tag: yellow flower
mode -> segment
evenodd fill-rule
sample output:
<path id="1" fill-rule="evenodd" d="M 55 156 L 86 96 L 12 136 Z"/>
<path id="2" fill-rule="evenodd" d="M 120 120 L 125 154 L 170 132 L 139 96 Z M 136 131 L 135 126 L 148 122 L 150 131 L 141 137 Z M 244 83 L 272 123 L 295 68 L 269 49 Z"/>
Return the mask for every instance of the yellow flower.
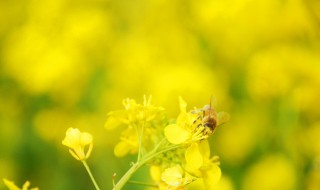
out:
<path id="1" fill-rule="evenodd" d="M 14 184 L 15 183 L 4 178 L 3 180 L 5 185 L 10 189 L 8 190 L 28 190 L 30 185 L 30 182 L 28 181 L 25 182 L 22 188 L 23 189 L 21 189 Z M 29 190 L 39 190 L 39 188 L 32 188 Z"/>
<path id="2" fill-rule="evenodd" d="M 177 119 L 176 124 L 171 124 L 166 127 L 164 131 L 165 135 L 169 142 L 173 144 L 179 144 L 184 143 L 192 139 L 193 131 L 195 127 L 194 128 L 193 121 L 197 118 L 196 114 L 187 113 L 186 111 L 186 107 L 187 105 L 185 101 L 180 97 L 179 96 L 180 113 Z"/>
<path id="3" fill-rule="evenodd" d="M 115 146 L 114 150 L 114 154 L 118 157 L 122 157 L 128 154 L 128 153 L 133 154 L 134 154 L 138 152 L 138 137 L 135 130 L 131 127 L 132 128 L 128 128 L 123 131 L 120 138 L 120 142 Z"/>
<path id="4" fill-rule="evenodd" d="M 144 95 L 144 100 L 143 104 L 139 104 L 133 99 L 131 99 L 127 98 L 123 100 L 123 104 L 125 108 L 126 109 L 122 110 L 115 111 L 108 113 L 108 118 L 105 124 L 105 128 L 110 130 L 115 128 L 117 126 L 122 123 L 127 125 L 136 124 L 140 122 L 148 122 L 155 119 L 156 117 L 161 115 L 161 113 L 165 110 L 161 107 L 158 107 L 151 105 L 151 101 L 152 97 L 150 95 L 148 99 Z"/>
<path id="5" fill-rule="evenodd" d="M 186 167 L 187 171 L 194 175 L 198 177 L 202 177 L 207 187 L 210 187 L 214 184 L 220 179 L 221 173 L 218 163 L 211 159 L 210 158 L 210 148 L 207 139 L 211 133 L 208 132 L 205 125 L 202 120 L 199 120 L 199 117 L 204 117 L 199 113 L 186 112 L 186 103 L 180 96 L 179 100 L 180 106 L 180 113 L 177 119 L 176 124 L 171 124 L 166 127 L 164 133 L 169 142 L 173 144 L 184 144 L 188 145 L 185 153 Z M 228 120 L 228 116 L 225 112 L 221 112 L 217 114 L 217 126 Z"/>
<path id="6" fill-rule="evenodd" d="M 77 159 L 78 160 L 85 160 L 90 156 L 93 146 L 92 139 L 92 135 L 88 133 L 84 132 L 80 132 L 79 129 L 69 128 L 66 133 L 66 137 L 65 138 L 62 142 L 62 144 L 68 147 L 69 147 L 69 151 L 73 157 Z M 88 146 L 88 148 L 85 154 L 85 151 L 87 144 Z"/>
<path id="7" fill-rule="evenodd" d="M 161 181 L 163 181 L 159 184 L 160 188 L 160 189 L 175 190 L 182 190 L 187 188 L 185 187 L 195 179 L 183 171 L 180 165 L 176 165 L 176 166 L 171 167 L 164 170 L 161 175 Z"/>
<path id="8" fill-rule="evenodd" d="M 221 171 L 219 167 L 218 157 L 215 156 L 210 159 L 210 149 L 209 144 L 207 140 L 203 140 L 202 142 L 196 143 L 191 144 L 186 151 L 185 157 L 186 161 L 186 170 L 190 173 L 198 177 L 204 178 L 203 179 L 206 189 L 212 189 L 213 186 L 220 180 L 221 176 Z"/>
<path id="9" fill-rule="evenodd" d="M 117 143 L 114 149 L 114 154 L 118 157 L 122 157 L 128 154 L 135 154 L 138 152 L 139 146 L 139 139 L 136 131 L 137 130 L 130 126 L 127 128 L 123 130 L 120 137 L 120 142 Z M 141 137 L 143 142 L 143 148 L 147 149 L 147 150 L 151 149 L 154 145 L 154 143 L 152 140 L 152 135 L 156 133 L 155 132 L 152 128 L 145 128 L 144 131 L 144 135 Z"/>
<path id="10" fill-rule="evenodd" d="M 132 112 L 133 114 L 131 115 L 133 120 L 136 119 L 136 120 L 145 121 L 150 121 L 154 119 L 160 112 L 164 110 L 162 107 L 158 107 L 151 105 L 151 102 L 152 96 L 149 96 L 148 100 L 144 94 L 144 100 L 143 104 L 137 104 L 135 101 L 135 100 L 127 98 L 128 99 L 123 100 L 123 105 L 124 105 L 126 110 Z"/>
<path id="11" fill-rule="evenodd" d="M 230 115 L 224 112 L 215 113 L 213 110 L 212 116 L 213 128 L 206 126 L 209 123 L 206 123 L 204 118 L 203 111 L 199 111 L 195 110 L 188 112 L 186 110 L 187 103 L 179 96 L 180 113 L 177 119 L 176 124 L 171 124 L 166 127 L 164 131 L 165 135 L 169 142 L 173 144 L 191 143 L 200 141 L 208 138 L 212 134 L 215 127 L 222 124 L 228 120 Z"/>
<path id="12" fill-rule="evenodd" d="M 142 104 L 138 104 L 134 99 L 130 99 L 128 98 L 123 100 L 124 110 L 115 111 L 108 113 L 108 118 L 105 124 L 105 128 L 109 130 L 113 129 L 117 126 L 121 124 L 125 124 L 129 127 L 122 132 L 120 139 L 120 141 L 115 147 L 114 152 L 116 156 L 120 157 L 124 156 L 129 153 L 134 154 L 138 152 L 139 146 L 139 138 L 141 138 L 141 146 L 146 150 L 151 149 L 156 142 L 154 135 L 160 133 L 159 130 L 163 130 L 163 124 L 157 124 L 163 121 L 163 113 L 164 109 L 162 107 L 158 107 L 151 105 L 151 96 L 147 99 L 145 95 L 144 100 Z"/>

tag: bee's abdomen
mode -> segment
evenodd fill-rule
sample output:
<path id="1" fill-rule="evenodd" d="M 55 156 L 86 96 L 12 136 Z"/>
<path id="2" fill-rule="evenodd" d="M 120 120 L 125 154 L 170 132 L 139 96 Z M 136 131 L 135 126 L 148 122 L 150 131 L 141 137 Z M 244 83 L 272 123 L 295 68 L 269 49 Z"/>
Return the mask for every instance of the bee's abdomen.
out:
<path id="1" fill-rule="evenodd" d="M 210 128 L 210 130 L 214 130 L 215 126 L 211 123 L 205 123 L 204 126 Z"/>
<path id="2" fill-rule="evenodd" d="M 209 117 L 206 119 L 205 120 L 203 124 L 204 126 L 209 128 L 209 129 L 213 131 L 216 127 L 217 125 L 216 119 L 213 117 Z"/>

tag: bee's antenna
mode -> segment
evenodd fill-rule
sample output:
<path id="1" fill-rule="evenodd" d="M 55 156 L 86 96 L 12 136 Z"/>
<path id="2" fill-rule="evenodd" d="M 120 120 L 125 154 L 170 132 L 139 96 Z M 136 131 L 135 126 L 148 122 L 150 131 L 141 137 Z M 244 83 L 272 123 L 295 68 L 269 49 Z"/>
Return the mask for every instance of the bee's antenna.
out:
<path id="1" fill-rule="evenodd" d="M 209 108 L 211 109 L 211 106 L 212 96 L 211 94 L 210 100 L 210 104 Z"/>

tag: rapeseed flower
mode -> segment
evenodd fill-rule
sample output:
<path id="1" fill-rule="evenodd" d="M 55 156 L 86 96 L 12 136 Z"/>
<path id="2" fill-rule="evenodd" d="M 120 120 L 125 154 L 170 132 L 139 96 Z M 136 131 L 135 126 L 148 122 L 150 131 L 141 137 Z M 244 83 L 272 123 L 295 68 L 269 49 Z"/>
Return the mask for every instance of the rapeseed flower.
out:
<path id="1" fill-rule="evenodd" d="M 117 143 L 114 149 L 114 153 L 117 157 L 121 157 L 127 155 L 128 153 L 133 154 L 137 153 L 139 148 L 138 137 L 135 130 L 131 127 L 132 128 L 128 128 L 123 131 L 120 138 L 120 142 Z"/>
<path id="2" fill-rule="evenodd" d="M 221 171 L 219 166 L 218 157 L 216 156 L 210 158 L 210 149 L 209 144 L 207 140 L 205 140 L 198 143 L 193 143 L 186 151 L 185 157 L 186 161 L 186 170 L 191 174 L 195 176 L 203 179 L 206 189 L 210 189 L 218 182 L 221 177 Z"/>
<path id="3" fill-rule="evenodd" d="M 196 179 L 196 178 L 188 174 L 181 166 L 181 165 L 176 164 L 172 166 L 162 169 L 162 167 L 158 166 L 152 165 L 150 169 L 151 176 L 157 183 L 160 190 L 183 190 L 187 188 L 185 187 Z"/>
<path id="4" fill-rule="evenodd" d="M 106 122 L 105 124 L 105 128 L 110 130 L 115 128 L 116 127 L 121 124 L 125 124 L 130 126 L 140 124 L 138 123 L 145 122 L 150 122 L 150 121 L 155 119 L 156 117 L 161 115 L 165 108 L 153 106 L 151 103 L 152 96 L 151 96 L 147 99 L 145 95 L 144 98 L 143 104 L 139 104 L 133 99 L 127 98 L 123 100 L 123 105 L 125 109 L 111 112 L 108 113 L 108 117 Z"/>
<path id="5" fill-rule="evenodd" d="M 157 183 L 159 190 L 185 190 L 189 184 L 201 177 L 204 182 L 206 189 L 212 189 L 220 178 L 221 174 L 217 157 L 210 158 L 210 148 L 207 139 L 214 131 L 216 127 L 224 122 L 228 119 L 228 115 L 223 112 L 216 113 L 215 110 L 208 106 L 202 109 L 194 110 L 187 112 L 186 110 L 187 104 L 180 96 L 179 100 L 180 108 L 180 113 L 175 123 L 168 125 L 168 120 L 164 117 L 158 117 L 162 115 L 162 108 L 150 105 L 151 97 L 147 100 L 144 96 L 144 104 L 138 104 L 134 99 L 126 99 L 122 102 L 126 109 L 109 113 L 109 117 L 106 123 L 106 128 L 111 129 L 120 124 L 126 124 L 127 128 L 121 134 L 120 141 L 115 147 L 114 152 L 116 156 L 120 157 L 129 153 L 134 154 L 138 153 L 137 161 L 132 166 L 129 171 L 131 173 L 146 163 L 151 164 L 150 172 L 151 176 Z M 115 184 L 114 189 L 122 188 L 127 180 L 131 177 L 128 173 L 119 182 Z"/>
<path id="6" fill-rule="evenodd" d="M 223 112 L 216 113 L 213 109 L 211 114 L 214 120 L 214 125 L 212 129 L 208 128 L 204 122 L 205 117 L 202 110 L 198 111 L 199 110 L 195 110 L 188 112 L 186 111 L 187 103 L 179 96 L 180 113 L 175 124 L 171 124 L 166 127 L 164 131 L 166 137 L 170 143 L 175 144 L 181 144 L 185 143 L 188 144 L 206 139 L 214 132 L 215 127 L 222 124 L 228 120 L 229 116 L 227 113 Z"/>
<path id="7" fill-rule="evenodd" d="M 187 112 L 186 109 L 187 104 L 180 96 L 179 100 L 180 108 L 180 113 L 177 119 L 176 124 L 171 124 L 166 127 L 164 132 L 166 137 L 170 143 L 175 144 L 185 144 L 187 148 L 185 152 L 185 169 L 191 174 L 197 177 L 203 178 L 206 188 L 208 189 L 212 188 L 213 185 L 217 183 L 221 176 L 221 171 L 218 165 L 216 157 L 210 159 L 210 148 L 207 139 L 214 131 L 215 127 L 219 125 L 228 120 L 229 116 L 225 112 L 213 113 L 215 114 L 213 119 L 216 119 L 214 128 L 210 129 L 206 125 L 203 121 L 204 117 L 201 112 Z"/>
<path id="8" fill-rule="evenodd" d="M 81 161 L 86 160 L 90 155 L 93 147 L 92 136 L 92 135 L 86 132 L 80 132 L 79 129 L 75 128 L 69 128 L 66 133 L 66 137 L 65 138 L 62 142 L 62 144 L 68 147 L 69 147 L 69 151 L 74 158 Z M 85 150 L 87 146 L 88 146 L 87 150 Z"/>
<path id="9" fill-rule="evenodd" d="M 194 177 L 191 176 L 182 169 L 180 165 L 176 165 L 176 166 L 171 167 L 164 170 L 161 175 L 161 182 L 159 185 L 160 190 L 164 189 L 169 190 L 181 190 L 186 189 L 186 186 L 194 180 Z"/>
<path id="10" fill-rule="evenodd" d="M 127 125 L 127 127 L 122 133 L 120 138 L 120 142 L 115 146 L 114 152 L 116 156 L 121 157 L 127 155 L 128 153 L 132 154 L 136 154 L 139 150 L 139 146 L 143 146 L 143 149 L 147 149 L 149 147 L 153 147 L 152 144 L 156 143 L 157 139 L 151 139 L 155 136 L 152 134 L 156 134 L 159 132 L 161 124 L 156 123 L 163 119 L 163 113 L 164 109 L 161 107 L 152 106 L 151 101 L 152 97 L 146 98 L 148 97 L 144 96 L 144 100 L 142 104 L 137 103 L 134 99 L 127 98 L 123 100 L 123 105 L 125 109 L 121 110 L 115 111 L 108 113 L 108 117 L 105 125 L 106 129 L 113 129 L 117 126 L 121 124 Z"/>

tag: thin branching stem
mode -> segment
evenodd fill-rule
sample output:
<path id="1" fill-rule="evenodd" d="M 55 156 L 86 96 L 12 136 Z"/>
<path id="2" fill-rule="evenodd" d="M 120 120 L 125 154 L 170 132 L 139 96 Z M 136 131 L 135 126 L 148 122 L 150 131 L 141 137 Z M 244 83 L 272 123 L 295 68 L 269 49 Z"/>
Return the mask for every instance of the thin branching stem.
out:
<path id="1" fill-rule="evenodd" d="M 137 162 L 132 165 L 131 167 L 125 174 L 117 183 L 114 187 L 113 190 L 120 190 L 129 180 L 135 172 L 147 162 L 157 156 L 163 153 L 177 148 L 181 146 L 182 145 L 172 145 L 157 152 L 157 149 L 155 149 L 149 153 L 147 154 Z M 157 147 L 159 147 L 158 145 Z"/>
<path id="2" fill-rule="evenodd" d="M 92 174 L 90 169 L 85 160 L 82 161 L 82 162 L 88 173 L 96 189 L 96 190 L 100 190 L 99 186 L 97 184 L 93 175 Z"/>
<path id="3" fill-rule="evenodd" d="M 142 157 L 142 151 L 143 149 L 142 144 L 144 132 L 145 124 L 145 122 L 142 123 L 141 131 L 140 134 L 138 129 L 139 144 L 139 148 L 138 151 L 139 149 L 138 156 L 138 163 Z"/>
<path id="4" fill-rule="evenodd" d="M 127 182 L 130 184 L 145 186 L 151 187 L 158 188 L 158 185 L 154 184 L 152 184 L 136 181 L 131 180 Z"/>

